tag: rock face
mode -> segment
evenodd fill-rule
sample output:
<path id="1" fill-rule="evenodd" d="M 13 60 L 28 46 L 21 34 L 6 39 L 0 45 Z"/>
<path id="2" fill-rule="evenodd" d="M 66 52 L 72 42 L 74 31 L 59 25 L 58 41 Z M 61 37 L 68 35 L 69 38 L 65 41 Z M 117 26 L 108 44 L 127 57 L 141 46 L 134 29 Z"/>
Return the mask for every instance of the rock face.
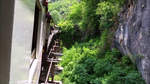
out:
<path id="1" fill-rule="evenodd" d="M 146 82 L 146 84 L 150 84 L 150 0 L 126 0 L 126 4 L 123 8 L 120 14 L 120 22 L 118 30 L 116 31 L 115 40 L 115 44 L 118 49 L 124 54 L 129 56 L 131 59 L 137 66 L 143 77 Z"/>

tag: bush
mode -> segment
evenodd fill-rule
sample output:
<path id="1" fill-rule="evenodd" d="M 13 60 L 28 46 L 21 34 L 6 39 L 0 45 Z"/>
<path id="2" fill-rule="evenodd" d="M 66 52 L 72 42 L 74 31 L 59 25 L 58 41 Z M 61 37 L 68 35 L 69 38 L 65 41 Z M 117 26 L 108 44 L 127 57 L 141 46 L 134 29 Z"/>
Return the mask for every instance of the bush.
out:
<path id="1" fill-rule="evenodd" d="M 127 56 L 122 56 L 118 50 L 110 48 L 112 44 L 111 45 L 113 38 L 113 28 L 117 26 L 114 25 L 117 23 L 117 15 L 120 10 L 120 9 L 124 2 L 124 0 L 59 0 L 49 5 L 50 6 L 49 10 L 50 10 L 55 21 L 61 28 L 61 36 L 64 48 L 63 51 L 64 56 L 62 58 L 62 62 L 59 64 L 64 67 L 63 71 L 60 75 L 63 82 L 63 84 L 144 84 L 144 82 L 137 70 L 135 66 L 130 61 Z M 85 37 L 89 39 L 81 39 Z M 98 34 L 95 33 L 99 30 Z"/>
<path id="2" fill-rule="evenodd" d="M 67 80 L 71 83 L 68 83 L 69 84 L 73 83 L 76 84 L 138 84 L 136 83 L 144 84 L 144 82 L 134 65 L 133 65 L 127 56 L 121 56 L 120 52 L 118 50 L 114 49 L 111 50 L 107 49 L 103 55 L 105 56 L 98 56 L 100 55 L 99 51 L 100 52 L 98 48 L 102 48 L 101 47 L 97 47 L 102 40 L 100 40 L 97 38 L 95 39 L 93 39 L 87 42 L 81 43 L 76 43 L 72 48 L 68 49 L 64 48 L 64 56 L 62 57 L 63 61 L 59 64 L 64 67 L 64 70 L 62 74 L 62 80 L 65 80 L 67 77 Z M 64 84 L 68 84 L 66 83 L 64 83 Z"/>
<path id="3" fill-rule="evenodd" d="M 102 28 L 103 31 L 103 28 L 111 28 L 113 26 L 117 19 L 117 14 L 120 10 L 122 3 L 123 5 L 124 0 L 121 1 L 117 0 L 109 0 L 101 2 L 98 4 L 98 6 L 96 12 L 97 15 L 101 15 L 100 16 L 99 22 L 100 24 L 99 28 Z"/>

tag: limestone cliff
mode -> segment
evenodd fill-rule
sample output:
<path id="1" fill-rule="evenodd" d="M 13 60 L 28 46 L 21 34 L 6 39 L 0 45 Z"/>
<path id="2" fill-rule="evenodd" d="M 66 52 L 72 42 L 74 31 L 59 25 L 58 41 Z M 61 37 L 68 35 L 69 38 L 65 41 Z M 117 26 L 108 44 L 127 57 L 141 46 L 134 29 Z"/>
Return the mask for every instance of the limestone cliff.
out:
<path id="1" fill-rule="evenodd" d="M 150 0 L 127 0 L 126 3 L 126 4 L 123 8 L 119 16 L 120 16 L 120 22 L 118 30 L 116 31 L 115 38 L 115 44 L 118 49 L 124 54 L 129 56 L 131 59 L 137 66 L 139 70 L 142 74 L 143 77 L 146 82 L 146 84 L 150 84 Z"/>

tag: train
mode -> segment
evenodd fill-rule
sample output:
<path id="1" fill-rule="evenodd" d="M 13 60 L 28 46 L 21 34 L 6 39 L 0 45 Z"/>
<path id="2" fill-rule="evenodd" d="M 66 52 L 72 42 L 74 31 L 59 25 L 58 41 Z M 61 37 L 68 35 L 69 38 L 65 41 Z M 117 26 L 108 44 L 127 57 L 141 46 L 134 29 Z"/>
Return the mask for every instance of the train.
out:
<path id="1" fill-rule="evenodd" d="M 0 40 L 0 68 L 1 66 L 0 73 L 0 84 L 43 84 L 39 81 L 43 81 L 43 83 L 44 84 L 48 84 L 46 79 L 42 80 L 41 73 L 44 73 L 42 72 L 43 66 L 43 59 L 44 53 L 49 53 L 52 46 L 57 39 L 59 37 L 56 34 L 59 30 L 52 32 L 55 29 L 57 29 L 48 10 L 48 3 L 51 1 L 45 0 L 31 0 L 30 4 L 33 4 L 30 6 L 25 4 L 27 0 L 0 0 Z M 59 83 L 52 83 L 55 84 L 61 84 Z M 54 33 L 55 33 L 55 34 L 51 34 Z"/>

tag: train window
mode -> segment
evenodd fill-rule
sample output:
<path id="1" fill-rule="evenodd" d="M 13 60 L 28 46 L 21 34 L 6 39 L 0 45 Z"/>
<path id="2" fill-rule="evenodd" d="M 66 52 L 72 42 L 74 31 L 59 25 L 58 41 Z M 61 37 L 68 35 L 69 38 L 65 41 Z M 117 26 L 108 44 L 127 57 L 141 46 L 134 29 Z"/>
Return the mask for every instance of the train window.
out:
<path id="1" fill-rule="evenodd" d="M 35 10 L 34 23 L 34 28 L 33 33 L 32 46 L 32 53 L 35 49 L 36 50 L 37 41 L 38 27 L 39 13 L 39 9 L 37 5 L 35 6 Z"/>

